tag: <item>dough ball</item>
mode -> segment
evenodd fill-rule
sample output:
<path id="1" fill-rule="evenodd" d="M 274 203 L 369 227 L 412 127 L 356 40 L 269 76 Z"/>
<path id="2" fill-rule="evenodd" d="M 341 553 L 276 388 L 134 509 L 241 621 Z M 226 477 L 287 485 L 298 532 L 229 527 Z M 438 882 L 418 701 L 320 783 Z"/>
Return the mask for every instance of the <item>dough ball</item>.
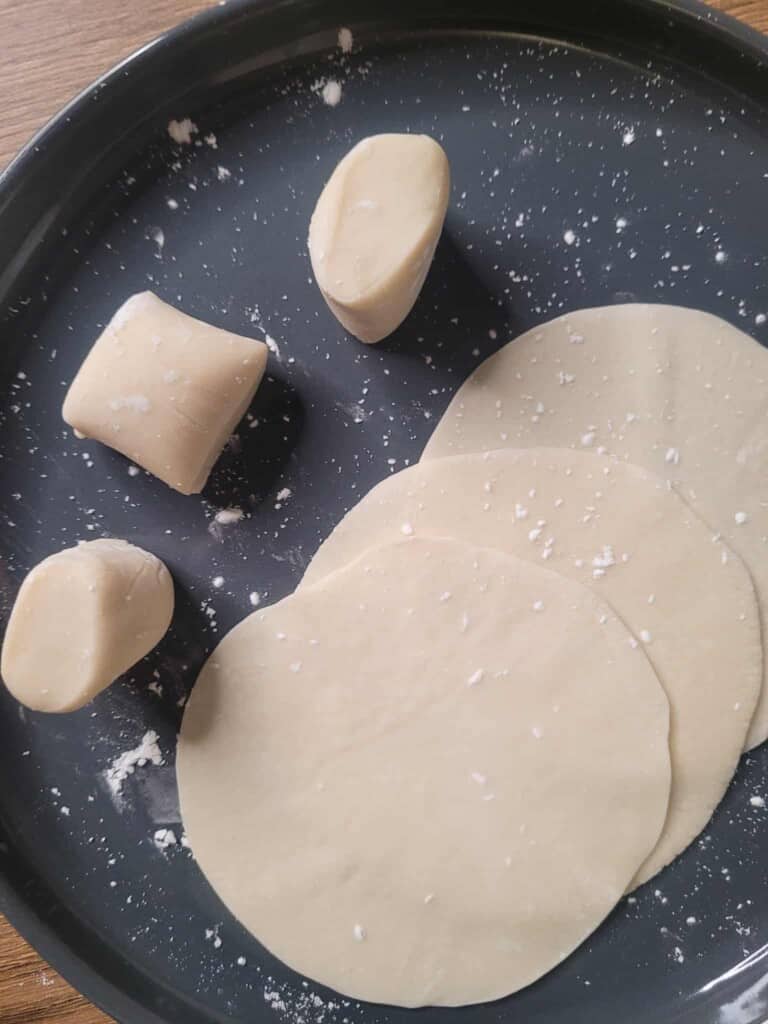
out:
<path id="1" fill-rule="evenodd" d="M 713 543 L 711 531 L 661 479 L 640 468 L 600 456 L 560 449 L 523 449 L 453 457 L 423 462 L 385 479 L 350 511 L 320 548 L 304 576 L 307 584 L 355 559 L 369 547 L 401 538 L 404 523 L 414 536 L 439 536 L 488 545 L 542 565 L 590 587 L 613 607 L 648 655 L 671 704 L 672 789 L 667 819 L 661 838 L 633 882 L 645 882 L 679 854 L 704 829 L 735 772 L 762 684 L 762 652 L 759 611 L 750 576 L 741 560 L 722 544 Z"/>
<path id="2" fill-rule="evenodd" d="M 632 648 L 627 630 L 594 594 L 581 585 L 508 555 L 450 541 L 414 540 L 372 550 L 354 564 L 244 620 L 219 644 L 196 683 L 183 720 L 177 759 L 182 815 L 193 852 L 212 886 L 241 922 L 289 966 L 351 997 L 404 1006 L 449 1006 L 496 999 L 530 983 L 555 966 L 587 937 L 612 908 L 660 835 L 669 789 L 668 704 L 642 648 Z"/>
<path id="3" fill-rule="evenodd" d="M 756 586 L 761 610 L 764 637 L 768 637 L 768 549 L 764 514 L 768 503 L 768 351 L 742 331 L 707 313 L 675 306 L 630 304 L 575 311 L 527 332 L 484 362 L 461 386 L 435 430 L 422 458 L 431 460 L 445 455 L 510 447 L 557 446 L 593 452 L 603 450 L 648 469 L 671 482 L 715 533 L 721 535 L 746 562 Z M 768 738 L 768 677 L 764 677 L 761 695 L 747 741 L 748 749 Z"/>
<path id="4" fill-rule="evenodd" d="M 167 630 L 173 613 L 174 595 L 172 578 L 163 563 L 155 556 L 123 540 L 104 539 L 81 543 L 48 557 L 31 570 L 23 582 L 16 599 L 3 641 L 0 675 L 15 698 L 35 711 L 66 712 L 81 708 L 156 646 Z"/>
<path id="5" fill-rule="evenodd" d="M 309 245 L 313 271 L 321 291 L 332 312 L 349 332 L 365 343 L 376 343 L 394 331 L 411 311 L 427 275 L 444 222 L 450 191 L 450 173 L 447 158 L 441 146 L 427 135 L 383 134 L 363 139 L 339 163 L 320 196 L 310 224 Z"/>
<path id="6" fill-rule="evenodd" d="M 91 349 L 66 395 L 62 417 L 81 436 L 95 439 L 112 447 L 184 494 L 201 492 L 221 450 L 250 403 L 266 368 L 267 347 L 259 342 L 210 326 L 175 309 L 149 292 L 134 295 L 123 304 Z"/>

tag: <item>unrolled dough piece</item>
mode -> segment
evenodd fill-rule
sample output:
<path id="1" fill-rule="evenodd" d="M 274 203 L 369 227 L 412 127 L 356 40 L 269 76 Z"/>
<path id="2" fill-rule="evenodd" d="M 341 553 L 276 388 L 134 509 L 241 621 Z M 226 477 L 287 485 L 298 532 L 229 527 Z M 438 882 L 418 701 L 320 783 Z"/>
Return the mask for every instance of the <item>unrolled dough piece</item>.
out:
<path id="1" fill-rule="evenodd" d="M 426 277 L 443 226 L 450 192 L 450 173 L 446 154 L 437 142 L 425 135 L 383 134 L 363 139 L 339 163 L 321 194 L 311 220 L 309 238 L 311 261 L 316 280 L 330 309 L 348 331 L 362 341 L 374 344 L 393 332 L 411 311 Z"/>
<path id="2" fill-rule="evenodd" d="M 311 562 L 304 580 L 310 583 L 355 558 L 368 547 L 401 537 L 403 531 L 482 543 L 536 562 L 591 587 L 611 605 L 645 648 L 670 701 L 673 782 L 668 817 L 660 842 L 639 872 L 634 884 L 644 882 L 678 855 L 705 826 L 733 775 L 761 688 L 762 658 L 759 613 L 750 577 L 741 560 L 720 543 L 713 543 L 711 531 L 663 481 L 642 469 L 604 457 L 559 449 L 531 449 L 462 456 L 421 463 L 385 479 L 345 516 Z"/>
<path id="3" fill-rule="evenodd" d="M 24 579 L 11 613 L 3 643 L 0 673 L 10 692 L 21 702 L 36 711 L 67 712 L 81 708 L 158 644 L 170 624 L 174 605 L 173 581 L 167 569 L 157 557 L 123 540 L 100 539 L 58 552 L 39 563 Z"/>
<path id="4" fill-rule="evenodd" d="M 533 982 L 573 950 L 607 914 L 658 837 L 669 796 L 668 705 L 642 648 L 632 649 L 626 629 L 590 590 L 522 560 L 455 542 L 415 540 L 371 551 L 355 564 L 244 620 L 221 643 L 201 673 L 184 716 L 177 759 L 182 814 L 193 852 L 212 885 L 232 911 L 271 951 L 295 969 L 351 997 L 401 1005 L 455 1005 L 494 999 Z"/>
<path id="5" fill-rule="evenodd" d="M 605 450 L 649 469 L 672 482 L 699 515 L 741 555 L 753 575 L 760 603 L 764 637 L 768 630 L 768 352 L 746 334 L 710 314 L 673 306 L 633 304 L 576 311 L 531 330 L 484 362 L 461 387 L 427 445 L 423 458 L 500 448 L 549 445 L 594 451 Z M 768 681 L 766 677 L 746 745 L 749 749 L 768 737 Z"/>
<path id="6" fill-rule="evenodd" d="M 91 349 L 66 395 L 62 417 L 81 436 L 94 438 L 122 453 L 185 495 L 201 491 L 221 450 L 248 407 L 264 373 L 268 354 L 266 344 L 216 328 L 183 313 L 148 292 L 136 294 L 123 304 Z"/>

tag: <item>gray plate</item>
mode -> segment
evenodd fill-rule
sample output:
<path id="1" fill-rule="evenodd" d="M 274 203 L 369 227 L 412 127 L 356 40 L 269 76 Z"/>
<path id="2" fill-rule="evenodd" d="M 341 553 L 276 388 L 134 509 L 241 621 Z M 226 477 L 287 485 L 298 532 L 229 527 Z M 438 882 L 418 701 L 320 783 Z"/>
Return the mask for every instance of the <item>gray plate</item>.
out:
<path id="1" fill-rule="evenodd" d="M 232 3 L 172 33 L 97 83 L 37 139 L 0 181 L 0 621 L 5 620 L 20 581 L 36 560 L 83 537 L 124 536 L 165 558 L 177 580 L 178 611 L 167 639 L 136 670 L 84 711 L 64 718 L 26 714 L 3 692 L 0 699 L 0 907 L 60 970 L 124 1024 L 239 1022 L 405 1022 L 414 1012 L 347 1003 L 278 964 L 226 913 L 181 845 L 158 851 L 153 833 L 169 826 L 180 836 L 173 764 L 180 707 L 207 652 L 249 610 L 253 590 L 270 602 L 291 591 L 315 548 L 345 511 L 377 480 L 415 460 L 453 392 L 474 366 L 512 335 L 567 309 L 634 299 L 697 305 L 768 341 L 765 208 L 768 191 L 765 48 L 761 38 L 692 4 L 636 0 L 440 3 L 436 0 L 371 0 L 360 17 L 326 0 Z M 617 910 L 591 940 L 541 982 L 501 1003 L 455 1011 L 419 1011 L 423 1021 L 475 1024 L 753 1024 L 768 1017 L 766 811 L 750 799 L 766 795 L 766 749 L 748 757 L 707 833 L 674 865 Z M 271 335 L 280 350 L 245 422 L 201 498 L 177 495 L 106 448 L 75 440 L 59 418 L 65 388 L 95 336 L 125 296 L 148 287 L 192 314 L 246 335 Z M 418 307 L 395 336 L 373 349 L 344 336 L 311 282 L 305 242 L 310 211 L 336 160 L 362 135 L 389 130 L 427 131 L 443 142 L 451 160 L 455 188 L 446 230 Z M 158 733 L 165 764 L 136 768 L 115 799 L 102 772 L 152 728 Z M 164 129 L 170 117 L 191 116 L 201 130 L 193 147 L 174 145 Z M 212 521 L 217 508 L 245 508 L 248 518 L 224 529 Z M 329 77 L 343 86 L 340 105 L 326 106 L 318 90 Z M 347 57 L 336 46 L 337 29 L 351 22 L 356 49 Z"/>

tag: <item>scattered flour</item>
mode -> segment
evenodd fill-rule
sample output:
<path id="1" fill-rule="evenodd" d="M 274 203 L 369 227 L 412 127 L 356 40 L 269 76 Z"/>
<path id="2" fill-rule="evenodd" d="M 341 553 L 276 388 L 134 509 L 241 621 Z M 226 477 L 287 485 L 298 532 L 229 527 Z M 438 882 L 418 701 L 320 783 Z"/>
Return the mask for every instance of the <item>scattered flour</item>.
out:
<path id="1" fill-rule="evenodd" d="M 164 851 L 170 847 L 176 846 L 178 841 L 174 831 L 171 829 L 162 828 L 155 831 L 153 841 L 158 850 Z"/>
<path id="2" fill-rule="evenodd" d="M 336 79 L 330 79 L 316 84 L 315 91 L 319 91 L 325 104 L 332 107 L 336 107 L 340 102 L 342 98 L 342 86 Z"/>
<path id="3" fill-rule="evenodd" d="M 134 773 L 136 767 L 142 767 L 147 764 L 160 765 L 164 764 L 164 759 L 158 744 L 158 734 L 154 731 L 149 729 L 145 734 L 138 746 L 119 755 L 103 774 L 113 799 L 118 807 L 122 807 L 122 785 L 127 778 Z"/>
<path id="4" fill-rule="evenodd" d="M 192 144 L 192 136 L 198 133 L 198 127 L 190 118 L 185 118 L 181 120 L 172 119 L 167 126 L 167 130 L 169 135 L 173 141 L 179 144 Z"/>
<path id="5" fill-rule="evenodd" d="M 236 507 L 232 507 L 220 510 L 215 514 L 214 521 L 220 525 L 232 525 L 242 520 L 244 516 L 243 509 Z"/>

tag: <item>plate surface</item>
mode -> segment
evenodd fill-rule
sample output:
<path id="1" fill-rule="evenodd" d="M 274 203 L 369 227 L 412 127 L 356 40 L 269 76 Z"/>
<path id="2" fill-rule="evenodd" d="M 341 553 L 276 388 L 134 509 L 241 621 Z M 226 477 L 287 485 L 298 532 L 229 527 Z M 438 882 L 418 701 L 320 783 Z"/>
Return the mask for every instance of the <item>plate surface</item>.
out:
<path id="1" fill-rule="evenodd" d="M 240 1022 L 404 1023 L 414 1012 L 348 1003 L 283 968 L 229 917 L 180 843 L 159 850 L 154 833 L 169 827 L 181 838 L 173 763 L 181 706 L 205 657 L 225 631 L 251 610 L 251 593 L 273 602 L 292 590 L 311 554 L 347 508 L 383 476 L 415 461 L 455 389 L 474 366 L 514 334 L 568 309 L 631 300 L 683 303 L 714 312 L 768 343 L 766 46 L 760 37 L 693 4 L 645 0 L 473 2 L 370 0 L 359 23 L 335 0 L 272 0 L 264 4 L 231 3 L 170 34 L 97 83 L 35 141 L 0 180 L 0 624 L 5 622 L 22 576 L 42 557 L 81 538 L 124 536 L 165 558 L 177 581 L 178 611 L 169 637 L 133 673 L 80 713 L 57 718 L 26 713 L 0 693 L 0 908 L 73 983 L 125 1024 Z M 539 1024 L 755 1024 L 768 1016 L 768 750 L 750 754 L 705 836 L 660 877 L 621 905 L 591 941 L 541 982 L 501 1003 L 455 1011 L 419 1011 L 424 1022 Z M 123 298 L 144 287 L 217 326 L 274 341 L 267 380 L 202 497 L 184 498 L 98 444 L 76 441 L 59 417 L 64 390 L 92 341 Z M 366 133 L 424 131 L 441 140 L 452 163 L 454 190 L 446 230 L 417 308 L 393 338 L 371 349 L 344 336 L 311 281 L 305 238 L 313 202 L 341 154 Z M 113 793 L 103 772 L 154 729 L 165 763 L 138 767 Z M 200 130 L 192 146 L 176 145 L 165 131 L 169 118 L 191 117 Z M 247 515 L 235 525 L 217 525 L 215 511 L 236 505 Z M 356 45 L 348 56 L 337 45 L 337 29 L 349 23 Z M 324 103 L 321 86 L 330 79 L 342 85 L 339 105 Z"/>

